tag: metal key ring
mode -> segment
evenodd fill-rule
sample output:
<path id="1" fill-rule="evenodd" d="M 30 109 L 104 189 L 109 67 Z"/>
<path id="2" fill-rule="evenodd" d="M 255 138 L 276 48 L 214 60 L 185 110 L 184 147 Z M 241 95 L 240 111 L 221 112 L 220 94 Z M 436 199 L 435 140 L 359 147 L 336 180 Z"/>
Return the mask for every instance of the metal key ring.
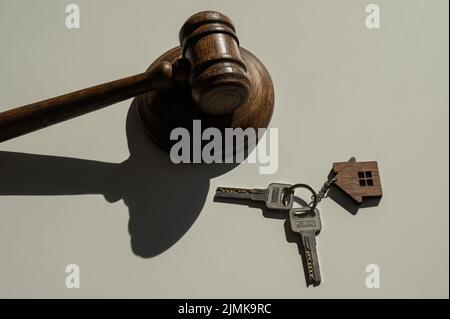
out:
<path id="1" fill-rule="evenodd" d="M 309 190 L 312 194 L 312 202 L 308 204 L 308 207 L 310 211 L 314 211 L 318 203 L 318 199 L 317 194 L 313 188 L 306 184 L 295 184 L 285 189 L 284 193 L 283 202 L 286 202 L 287 196 L 294 193 L 294 190 L 298 188 L 305 188 Z"/>

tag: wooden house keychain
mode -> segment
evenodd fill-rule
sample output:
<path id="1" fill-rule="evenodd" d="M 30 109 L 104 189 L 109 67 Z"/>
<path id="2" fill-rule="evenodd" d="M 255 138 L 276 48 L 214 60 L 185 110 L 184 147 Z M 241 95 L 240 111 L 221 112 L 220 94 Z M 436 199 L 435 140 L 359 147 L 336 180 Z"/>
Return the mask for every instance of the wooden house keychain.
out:
<path id="1" fill-rule="evenodd" d="M 318 286 L 321 281 L 321 277 L 316 247 L 316 237 L 322 229 L 320 215 L 317 205 L 323 198 L 330 197 L 354 215 L 358 209 L 362 207 L 377 206 L 382 196 L 382 190 L 377 161 L 357 162 L 353 156 L 348 162 L 335 162 L 327 180 L 317 194 L 311 186 L 304 184 L 296 184 L 272 183 L 265 189 L 256 188 L 252 189 L 242 188 L 218 187 L 215 196 L 217 202 L 224 198 L 228 199 L 249 200 L 259 202 L 264 202 L 267 210 L 288 211 L 291 230 L 300 235 L 300 243 L 307 285 Z M 299 188 L 306 188 L 312 193 L 311 202 L 303 207 L 293 207 L 294 199 L 294 191 Z"/>
<path id="2" fill-rule="evenodd" d="M 303 184 L 295 184 L 288 187 L 284 192 L 284 202 L 288 203 L 289 195 L 293 193 L 296 188 L 307 188 L 312 192 L 311 201 L 308 206 L 301 210 L 314 210 L 319 202 L 326 197 L 330 197 L 352 213 L 356 213 L 357 209 L 363 207 L 376 206 L 379 202 L 382 196 L 382 190 L 377 161 L 361 162 L 357 162 L 354 156 L 348 162 L 338 162 L 334 163 L 327 180 L 317 194 L 310 186 Z M 331 191 L 330 189 L 333 185 L 337 187 Z M 354 207 L 350 207 L 352 203 Z M 353 200 L 350 202 L 347 200 Z M 346 196 L 346 198 L 341 197 Z"/>

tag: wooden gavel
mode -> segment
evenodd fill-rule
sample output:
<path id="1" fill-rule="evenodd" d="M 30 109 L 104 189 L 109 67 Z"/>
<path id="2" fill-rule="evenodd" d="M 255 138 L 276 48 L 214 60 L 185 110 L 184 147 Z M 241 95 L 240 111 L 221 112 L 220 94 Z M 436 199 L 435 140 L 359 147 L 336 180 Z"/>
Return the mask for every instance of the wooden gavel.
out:
<path id="1" fill-rule="evenodd" d="M 220 12 L 206 11 L 195 14 L 184 23 L 179 34 L 180 46 L 168 51 L 155 61 L 146 72 L 13 109 L 0 113 L 0 142 L 8 140 L 136 96 L 141 121 L 148 134 L 161 146 L 167 148 L 169 131 L 177 126 L 188 126 L 188 122 L 193 119 L 200 119 L 205 123 L 204 127 L 243 127 L 267 127 L 272 114 L 274 100 L 273 87 L 269 74 L 260 61 L 245 49 L 240 48 L 232 21 Z"/>

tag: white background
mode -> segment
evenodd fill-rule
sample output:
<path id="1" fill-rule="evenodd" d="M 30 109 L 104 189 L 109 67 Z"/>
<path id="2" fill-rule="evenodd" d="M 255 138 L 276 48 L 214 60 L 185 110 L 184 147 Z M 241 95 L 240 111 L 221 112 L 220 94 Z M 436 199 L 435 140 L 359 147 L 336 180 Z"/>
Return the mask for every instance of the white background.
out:
<path id="1" fill-rule="evenodd" d="M 34 1 L 0 0 L 0 111 L 144 71 L 155 58 L 177 44 L 179 27 L 191 14 L 211 8 L 227 14 L 234 22 L 242 45 L 264 61 L 275 84 L 276 104 L 271 126 L 279 129 L 279 168 L 275 175 L 259 175 L 257 164 L 244 164 L 215 177 L 201 168 L 171 167 L 165 154 L 156 149 L 138 130 L 134 150 L 138 162 L 127 166 L 129 153 L 125 124 L 131 99 L 106 109 L 0 144 L 0 297 L 272 297 L 276 298 L 383 297 L 449 297 L 448 196 L 448 1 L 371 1 L 381 8 L 381 29 L 371 31 L 365 27 L 367 1 L 104 1 L 72 1 L 81 7 L 81 29 L 71 31 L 64 26 L 66 1 Z M 212 202 L 216 186 L 264 187 L 270 182 L 305 182 L 319 189 L 334 161 L 344 161 L 353 156 L 360 160 L 378 160 L 384 195 L 378 207 L 362 209 L 354 217 L 330 199 L 320 204 L 324 228 L 317 241 L 323 280 L 319 288 L 307 288 L 296 244 L 287 242 L 282 219 L 265 218 L 258 208 Z M 65 288 L 65 267 L 72 262 L 81 267 L 81 289 Z M 365 266 L 374 262 L 381 267 L 381 288 L 365 288 Z M 133 249 L 128 226 L 130 213 L 139 215 L 133 229 L 140 229 Z M 18 152 L 45 156 L 12 154 Z M 128 201 L 121 200 L 124 192 Z"/>

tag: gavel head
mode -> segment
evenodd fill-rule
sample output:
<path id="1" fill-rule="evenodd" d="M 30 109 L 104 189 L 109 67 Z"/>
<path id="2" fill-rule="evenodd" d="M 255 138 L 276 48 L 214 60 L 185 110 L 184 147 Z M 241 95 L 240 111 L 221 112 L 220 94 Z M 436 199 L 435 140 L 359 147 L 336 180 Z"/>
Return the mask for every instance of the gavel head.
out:
<path id="1" fill-rule="evenodd" d="M 189 83 L 191 87 L 193 100 L 200 109 L 208 114 L 219 115 L 233 112 L 246 102 L 251 88 L 251 83 L 247 72 L 247 68 L 241 56 L 238 39 L 236 35 L 234 25 L 228 17 L 218 12 L 208 11 L 195 14 L 186 21 L 180 30 L 179 37 L 183 56 L 190 64 Z"/>
<path id="2" fill-rule="evenodd" d="M 170 83 L 166 89 L 149 91 L 136 97 L 138 115 L 146 133 L 154 142 L 167 152 L 171 152 L 174 145 L 178 143 L 174 137 L 174 130 L 182 128 L 189 132 L 192 140 L 200 135 L 204 146 L 212 141 L 206 137 L 213 135 L 215 140 L 219 139 L 216 129 L 225 137 L 230 129 L 240 129 L 250 134 L 268 126 L 274 109 L 274 88 L 270 75 L 261 61 L 252 53 L 239 45 L 234 26 L 228 17 L 220 13 L 208 11 L 195 14 L 186 21 L 180 31 L 180 45 L 165 52 L 152 63 L 148 70 L 154 69 L 162 64 L 166 66 L 163 70 Z M 230 145 L 222 138 L 222 147 L 216 146 L 226 154 L 230 149 Z M 247 136 L 240 142 L 249 155 L 248 145 L 250 138 Z M 235 142 L 232 147 L 234 155 L 239 151 L 237 138 L 232 138 Z M 191 155 L 199 150 L 192 144 Z"/>

